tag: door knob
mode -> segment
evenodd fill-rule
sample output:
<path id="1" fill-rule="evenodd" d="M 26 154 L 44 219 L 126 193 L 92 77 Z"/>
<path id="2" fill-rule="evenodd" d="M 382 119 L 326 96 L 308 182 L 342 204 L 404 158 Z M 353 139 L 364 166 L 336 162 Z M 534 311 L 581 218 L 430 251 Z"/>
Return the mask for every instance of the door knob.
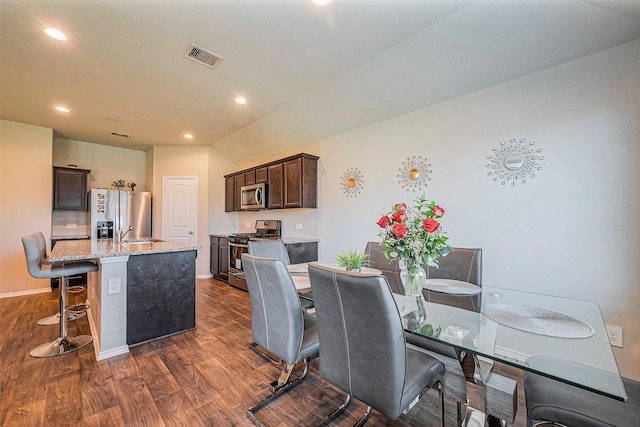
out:
<path id="1" fill-rule="evenodd" d="M 189 231 L 188 234 L 193 234 L 193 231 Z"/>

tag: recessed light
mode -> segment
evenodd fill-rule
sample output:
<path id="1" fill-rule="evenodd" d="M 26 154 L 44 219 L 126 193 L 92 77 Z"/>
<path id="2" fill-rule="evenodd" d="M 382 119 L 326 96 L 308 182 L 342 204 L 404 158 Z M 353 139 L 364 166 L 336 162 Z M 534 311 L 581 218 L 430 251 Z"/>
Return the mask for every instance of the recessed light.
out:
<path id="1" fill-rule="evenodd" d="M 52 28 L 47 28 L 44 30 L 46 34 L 53 38 L 58 40 L 63 41 L 67 40 L 67 36 L 62 32 L 56 29 Z"/>
<path id="2" fill-rule="evenodd" d="M 316 5 L 317 6 L 325 6 L 331 2 L 331 0 L 310 0 L 312 4 Z"/>
<path id="3" fill-rule="evenodd" d="M 63 106 L 57 106 L 54 108 L 58 111 L 66 113 L 70 112 L 71 111 L 67 108 Z"/>
<path id="4" fill-rule="evenodd" d="M 189 134 L 184 134 L 184 138 L 188 139 L 192 139 L 193 137 L 193 135 Z"/>
<path id="5" fill-rule="evenodd" d="M 235 102 L 239 104 L 246 104 L 247 102 L 247 101 L 244 97 L 240 97 L 240 96 L 235 98 Z"/>

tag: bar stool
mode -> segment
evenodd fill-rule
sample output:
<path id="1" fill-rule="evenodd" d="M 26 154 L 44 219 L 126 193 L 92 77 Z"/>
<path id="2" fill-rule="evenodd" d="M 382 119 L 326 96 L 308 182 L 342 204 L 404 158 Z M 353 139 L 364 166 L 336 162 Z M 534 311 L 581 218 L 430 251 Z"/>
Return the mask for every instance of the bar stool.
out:
<path id="1" fill-rule="evenodd" d="M 54 342 L 42 344 L 34 348 L 29 354 L 33 357 L 49 357 L 68 353 L 83 347 L 92 342 L 92 337 L 89 335 L 81 335 L 74 337 L 67 336 L 67 314 L 79 311 L 67 306 L 68 294 L 68 276 L 74 274 L 87 273 L 98 269 L 96 264 L 89 262 L 80 262 L 63 265 L 54 265 L 49 269 L 43 269 L 41 253 L 38 248 L 36 237 L 33 235 L 22 236 L 22 243 L 24 248 L 29 274 L 35 278 L 61 278 L 61 282 L 59 290 L 59 310 L 62 315 L 60 317 L 60 335 Z"/>
<path id="2" fill-rule="evenodd" d="M 46 240 L 44 234 L 40 232 L 33 233 L 38 249 L 40 252 L 40 258 L 42 263 L 46 263 Z M 56 314 L 42 318 L 36 324 L 45 326 L 56 325 L 60 324 L 60 312 L 57 312 Z M 82 304 L 76 304 L 70 308 L 77 309 L 67 314 L 67 320 L 72 321 L 82 317 L 86 316 L 86 309 L 82 310 L 78 310 Z M 70 286 L 67 290 L 68 293 L 81 293 L 85 288 L 85 286 Z"/>

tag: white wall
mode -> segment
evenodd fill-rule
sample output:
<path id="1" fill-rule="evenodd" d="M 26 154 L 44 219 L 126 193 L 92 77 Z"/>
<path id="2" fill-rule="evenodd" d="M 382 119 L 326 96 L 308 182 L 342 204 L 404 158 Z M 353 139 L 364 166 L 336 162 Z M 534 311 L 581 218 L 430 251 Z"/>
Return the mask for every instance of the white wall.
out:
<path id="1" fill-rule="evenodd" d="M 45 279 L 34 279 L 28 273 L 20 236 L 39 231 L 43 232 L 48 238 L 51 225 L 52 197 L 52 129 L 39 127 L 20 123 L 2 120 L 0 126 L 0 296 L 10 296 L 50 290 L 50 282 Z"/>
<path id="2" fill-rule="evenodd" d="M 147 184 L 147 161 L 146 154 L 141 151 L 101 145 L 88 142 L 54 138 L 53 143 L 53 166 L 59 166 L 66 167 L 70 164 L 76 164 L 78 168 L 92 170 L 88 177 L 88 188 L 110 188 L 113 181 L 120 179 L 130 182 L 136 182 L 136 191 L 152 191 Z M 91 235 L 89 212 L 55 211 L 52 215 L 51 234 L 55 236 L 76 235 Z M 67 228 L 70 224 L 75 224 L 77 228 Z"/>
<path id="3" fill-rule="evenodd" d="M 160 237 L 162 220 L 162 176 L 198 176 L 198 188 L 197 201 L 198 207 L 197 244 L 201 246 L 196 262 L 196 273 L 198 277 L 211 277 L 209 266 L 209 232 L 218 232 L 231 231 L 235 228 L 234 217 L 224 215 L 224 184 L 223 173 L 219 170 L 231 166 L 228 160 L 217 153 L 210 147 L 155 146 L 151 155 L 153 164 L 153 211 L 154 235 Z M 214 188 L 210 189 L 210 182 Z"/>
<path id="4" fill-rule="evenodd" d="M 108 146 L 86 142 L 54 138 L 53 147 L 53 166 L 59 166 L 66 167 L 70 164 L 76 164 L 79 168 L 91 170 L 88 183 L 89 188 L 110 188 L 113 181 L 120 179 L 136 183 L 136 191 L 151 191 L 151 187 L 147 185 L 147 163 L 146 154 L 142 151 Z"/>
<path id="5" fill-rule="evenodd" d="M 625 348 L 614 350 L 623 375 L 640 380 L 640 325 L 636 308 L 640 306 L 639 277 L 640 234 L 637 223 L 640 195 L 638 170 L 640 141 L 640 41 L 636 41 L 482 91 L 321 142 L 321 192 L 318 229 L 321 242 L 321 259 L 331 259 L 344 248 L 363 248 L 367 240 L 379 240 L 376 220 L 398 202 L 411 202 L 418 194 L 401 189 L 397 181 L 398 168 L 408 156 L 421 155 L 432 163 L 432 180 L 424 191 L 447 210 L 442 222 L 453 246 L 482 247 L 484 260 L 483 284 L 595 301 L 600 304 L 606 322 L 624 327 Z M 542 170 L 525 184 L 502 186 L 487 176 L 487 157 L 500 142 L 511 138 L 533 140 L 543 151 Z M 340 176 L 350 167 L 358 167 L 364 174 L 364 191 L 356 198 L 344 197 L 339 186 Z"/>

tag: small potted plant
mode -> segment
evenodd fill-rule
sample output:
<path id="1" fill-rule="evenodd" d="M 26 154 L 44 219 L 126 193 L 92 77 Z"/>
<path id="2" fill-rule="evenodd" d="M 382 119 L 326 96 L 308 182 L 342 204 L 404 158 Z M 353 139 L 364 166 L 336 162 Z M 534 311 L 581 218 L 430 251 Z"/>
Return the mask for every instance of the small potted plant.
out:
<path id="1" fill-rule="evenodd" d="M 130 182 L 126 185 L 130 188 L 131 191 L 135 191 L 136 183 L 134 182 Z"/>
<path id="2" fill-rule="evenodd" d="M 336 256 L 336 260 L 339 266 L 347 269 L 347 271 L 360 272 L 362 267 L 367 267 L 371 262 L 367 259 L 369 255 L 356 249 L 347 249 L 341 253 Z"/>
<path id="3" fill-rule="evenodd" d="M 112 187 L 114 187 L 119 190 L 120 190 L 126 186 L 126 184 L 124 180 L 122 179 L 118 180 L 114 180 L 112 183 Z"/>

